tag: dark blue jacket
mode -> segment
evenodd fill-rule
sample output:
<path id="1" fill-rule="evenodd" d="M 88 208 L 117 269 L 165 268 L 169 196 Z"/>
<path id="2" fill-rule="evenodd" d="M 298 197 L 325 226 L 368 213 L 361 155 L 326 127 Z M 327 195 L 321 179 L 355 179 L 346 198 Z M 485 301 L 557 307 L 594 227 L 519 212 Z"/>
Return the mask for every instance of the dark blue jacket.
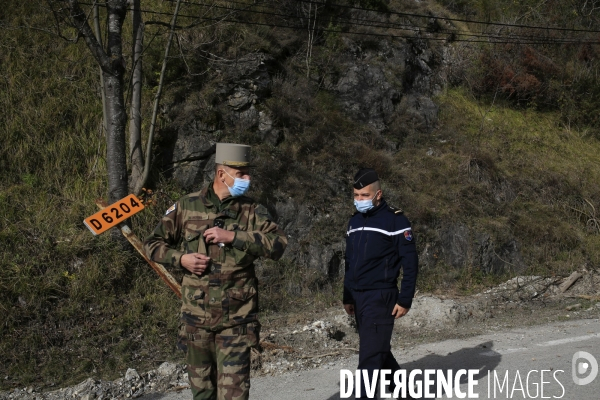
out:
<path id="1" fill-rule="evenodd" d="M 350 220 L 346 236 L 344 293 L 343 304 L 354 304 L 351 290 L 364 290 L 396 288 L 401 266 L 403 269 L 403 276 L 397 300 L 397 304 L 410 309 L 414 295 L 418 270 L 418 260 L 414 236 L 412 232 L 410 222 L 399 210 L 389 206 L 383 199 L 378 206 L 365 213 L 355 213 Z"/>

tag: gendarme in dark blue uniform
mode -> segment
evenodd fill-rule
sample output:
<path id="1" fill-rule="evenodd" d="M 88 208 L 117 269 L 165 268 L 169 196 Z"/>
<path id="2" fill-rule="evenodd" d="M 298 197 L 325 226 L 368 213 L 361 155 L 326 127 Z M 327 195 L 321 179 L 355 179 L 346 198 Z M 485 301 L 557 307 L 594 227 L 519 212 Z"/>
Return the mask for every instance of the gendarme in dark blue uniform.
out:
<path id="1" fill-rule="evenodd" d="M 391 351 L 390 342 L 395 318 L 392 312 L 397 305 L 409 310 L 414 295 L 418 268 L 418 261 L 414 237 L 409 220 L 403 215 L 402 210 L 389 206 L 382 197 L 376 206 L 362 212 L 357 212 L 351 217 L 346 234 L 345 273 L 343 304 L 353 304 L 360 340 L 358 370 L 369 370 L 369 377 L 377 369 L 390 369 L 392 373 L 400 368 Z M 374 170 L 361 169 L 355 178 L 355 189 L 363 188 L 379 180 Z M 403 271 L 403 276 L 399 292 L 397 283 L 401 267 Z M 363 385 L 360 398 L 367 398 Z M 360 201 L 355 203 L 360 211 Z"/>

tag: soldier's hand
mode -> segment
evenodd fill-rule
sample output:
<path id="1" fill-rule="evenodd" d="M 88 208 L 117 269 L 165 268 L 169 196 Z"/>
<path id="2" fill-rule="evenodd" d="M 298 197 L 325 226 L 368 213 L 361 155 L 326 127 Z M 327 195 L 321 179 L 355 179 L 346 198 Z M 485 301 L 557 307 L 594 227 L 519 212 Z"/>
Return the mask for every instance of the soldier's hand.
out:
<path id="1" fill-rule="evenodd" d="M 203 273 L 206 269 L 211 260 L 208 256 L 198 253 L 193 253 L 189 254 L 186 254 L 181 257 L 180 262 L 181 266 L 193 273 L 199 275 Z"/>
<path id="2" fill-rule="evenodd" d="M 227 244 L 233 242 L 235 235 L 235 231 L 229 231 L 218 227 L 214 227 L 205 231 L 203 235 L 207 243 L 222 243 Z"/>
<path id="3" fill-rule="evenodd" d="M 409 310 L 409 309 L 403 307 L 397 304 L 396 304 L 392 312 L 392 316 L 393 314 L 396 320 L 397 319 L 405 315 L 406 315 Z"/>
<path id="4" fill-rule="evenodd" d="M 355 313 L 355 311 L 354 304 L 343 304 L 344 308 L 348 315 L 354 315 Z"/>

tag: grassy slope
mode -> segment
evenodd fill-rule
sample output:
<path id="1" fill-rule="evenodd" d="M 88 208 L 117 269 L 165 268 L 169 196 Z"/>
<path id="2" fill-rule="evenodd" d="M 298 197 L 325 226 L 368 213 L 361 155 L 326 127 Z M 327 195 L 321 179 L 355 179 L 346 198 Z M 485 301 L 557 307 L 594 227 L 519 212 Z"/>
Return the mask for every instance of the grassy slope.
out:
<path id="1" fill-rule="evenodd" d="M 411 156 L 410 150 L 400 151 L 399 158 L 412 158 L 415 172 L 406 176 L 407 186 L 411 189 L 407 199 L 409 203 L 417 205 L 417 220 L 424 224 L 433 223 L 437 220 L 460 221 L 477 231 L 485 231 L 500 239 L 513 234 L 520 243 L 528 274 L 562 274 L 583 266 L 595 267 L 600 260 L 597 248 L 599 241 L 595 210 L 585 200 L 597 205 L 600 198 L 600 188 L 598 184 L 600 143 L 594 138 L 567 128 L 561 122 L 559 112 L 544 113 L 527 110 L 517 111 L 505 105 L 482 104 L 476 101 L 462 89 L 452 89 L 438 98 L 441 105 L 441 122 L 436 134 L 427 145 L 420 147 L 418 157 Z M 468 290 L 483 277 L 478 271 L 468 269 L 446 272 L 442 269 L 428 273 L 427 285 L 444 286 L 448 277 L 461 277 L 459 287 Z M 424 153 L 430 149 L 434 151 L 431 157 Z"/>
<path id="2" fill-rule="evenodd" d="M 143 359 L 146 365 L 174 356 L 175 347 L 172 339 L 177 323 L 177 300 L 139 259 L 115 247 L 107 235 L 95 238 L 82 226 L 82 219 L 96 211 L 94 199 L 105 194 L 106 180 L 104 139 L 100 130 L 101 106 L 97 93 L 98 77 L 97 70 L 84 44 L 72 45 L 42 32 L 22 28 L 3 31 L 0 41 L 3 72 L 0 81 L 0 161 L 0 308 L 0 343 L 2 387 L 33 382 L 39 385 L 75 382 L 94 371 L 103 376 L 114 376 L 132 364 L 132 359 Z M 50 15 L 26 2 L 8 3 L 7 20 L 11 26 L 43 26 Z M 156 215 L 137 217 L 137 227 L 143 218 L 156 221 L 160 212 L 156 209 Z M 171 202 L 167 198 L 160 206 Z"/>
<path id="3" fill-rule="evenodd" d="M 0 171 L 0 313 L 0 357 L 6 362 L 0 363 L 0 388 L 33 383 L 39 386 L 74 383 L 90 375 L 111 379 L 131 366 L 143 369 L 180 356 L 174 346 L 178 301 L 139 258 L 115 246 L 107 235 L 95 238 L 81 225 L 83 218 L 95 212 L 94 200 L 106 191 L 103 142 L 99 129 L 101 107 L 97 93 L 97 71 L 83 44 L 69 45 L 41 32 L 23 29 L 0 34 L 0 58 L 5 72 L 0 79 Z M 404 207 L 415 225 L 433 229 L 445 220 L 459 220 L 472 227 L 492 232 L 500 238 L 507 230 L 519 239 L 531 272 L 560 273 L 585 264 L 598 265 L 598 232 L 585 226 L 597 216 L 584 200 L 600 201 L 598 157 L 599 141 L 561 126 L 558 114 L 515 110 L 503 105 L 493 106 L 482 126 L 481 112 L 490 108 L 489 104 L 477 102 L 464 91 L 454 88 L 437 99 L 442 106 L 440 127 L 430 136 L 409 135 L 398 153 L 390 154 L 361 142 L 362 131 L 337 111 L 332 97 L 300 87 L 301 78 L 294 85 L 275 87 L 274 94 L 296 108 L 289 115 L 291 139 L 275 149 L 260 147 L 258 155 L 277 158 L 257 172 L 265 177 L 275 170 L 283 177 L 270 184 L 284 194 L 307 199 L 314 214 L 335 208 L 335 223 L 324 220 L 315 227 L 325 241 L 344 224 L 344 212 L 352 210 L 349 200 L 342 195 L 329 201 L 319 194 L 305 192 L 302 182 L 324 174 L 336 179 L 339 173 L 361 162 L 379 162 L 385 167 L 386 191 L 391 203 Z M 468 268 L 456 271 L 439 268 L 421 275 L 421 290 L 447 290 L 449 285 L 467 291 L 497 279 Z M 183 193 L 164 181 L 158 184 L 156 204 L 134 219 L 135 230 L 144 237 L 171 202 Z M 266 282 L 263 305 L 276 308 L 277 303 L 299 301 L 297 295 L 281 290 L 290 287 L 273 280 Z M 30 24 L 42 23 L 48 15 L 14 1 L 11 25 L 23 25 L 22 15 L 28 15 Z M 307 280 L 293 266 L 284 263 L 269 266 L 291 281 Z M 162 47 L 158 46 L 148 62 L 156 66 Z M 319 305 L 331 302 L 331 295 L 318 294 Z M 329 159 L 326 149 L 335 149 L 338 160 Z M 310 117 L 310 123 L 295 129 L 291 127 Z"/>

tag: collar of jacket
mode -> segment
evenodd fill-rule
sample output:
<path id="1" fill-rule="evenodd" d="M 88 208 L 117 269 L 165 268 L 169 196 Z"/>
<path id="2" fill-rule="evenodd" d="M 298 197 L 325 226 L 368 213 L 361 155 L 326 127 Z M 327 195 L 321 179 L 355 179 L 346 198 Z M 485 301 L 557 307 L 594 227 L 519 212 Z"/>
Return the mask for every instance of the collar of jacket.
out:
<path id="1" fill-rule="evenodd" d="M 387 207 L 387 205 L 386 201 L 382 198 L 379 205 L 369 210 L 365 213 L 362 215 L 367 216 L 371 217 Z"/>
<path id="2" fill-rule="evenodd" d="M 200 191 L 200 196 L 205 206 L 208 208 L 216 207 L 218 213 L 225 215 L 232 218 L 236 218 L 239 211 L 240 205 L 238 199 L 231 196 L 226 198 L 221 201 L 214 191 L 212 183 Z"/>

